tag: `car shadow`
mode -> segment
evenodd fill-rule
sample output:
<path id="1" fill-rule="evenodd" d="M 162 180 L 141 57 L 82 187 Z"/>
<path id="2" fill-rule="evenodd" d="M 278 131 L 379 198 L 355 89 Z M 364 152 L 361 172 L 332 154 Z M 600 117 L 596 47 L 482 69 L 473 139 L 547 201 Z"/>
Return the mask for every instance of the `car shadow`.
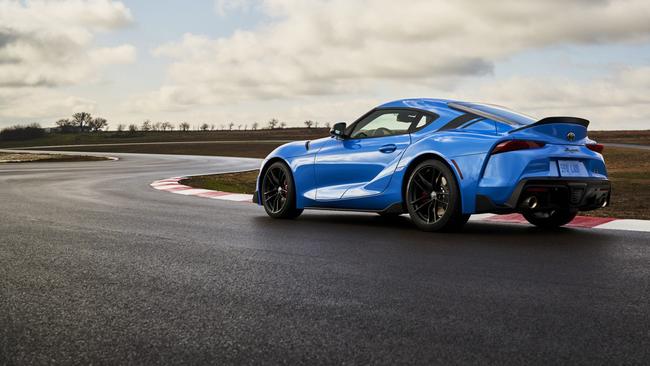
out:
<path id="1" fill-rule="evenodd" d="M 278 223 L 279 220 L 272 219 L 266 216 L 255 217 L 255 222 L 261 226 L 269 226 L 302 225 L 305 230 L 335 230 L 339 232 L 348 230 L 357 233 L 361 231 L 373 233 L 390 231 L 394 233 L 407 234 L 412 237 L 423 235 L 440 237 L 440 236 L 461 238 L 479 235 L 485 238 L 490 237 L 499 238 L 514 237 L 519 238 L 523 235 L 536 237 L 537 241 L 546 237 L 552 239 L 548 243 L 557 242 L 560 238 L 562 242 L 570 240 L 597 240 L 601 238 L 605 240 L 612 235 L 611 232 L 594 230 L 585 228 L 561 227 L 552 229 L 540 228 L 526 224 L 484 221 L 470 221 L 459 230 L 434 233 L 423 232 L 418 229 L 406 215 L 388 218 L 376 214 L 320 211 L 306 212 L 297 219 Z"/>

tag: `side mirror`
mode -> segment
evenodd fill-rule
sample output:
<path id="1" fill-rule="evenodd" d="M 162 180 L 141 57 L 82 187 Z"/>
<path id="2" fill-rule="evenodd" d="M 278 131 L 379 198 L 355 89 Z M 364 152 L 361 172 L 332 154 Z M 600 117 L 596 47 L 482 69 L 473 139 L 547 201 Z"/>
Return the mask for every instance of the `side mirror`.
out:
<path id="1" fill-rule="evenodd" d="M 334 124 L 330 131 L 330 135 L 335 138 L 340 139 L 346 138 L 345 137 L 346 122 L 340 122 L 335 124 Z"/>

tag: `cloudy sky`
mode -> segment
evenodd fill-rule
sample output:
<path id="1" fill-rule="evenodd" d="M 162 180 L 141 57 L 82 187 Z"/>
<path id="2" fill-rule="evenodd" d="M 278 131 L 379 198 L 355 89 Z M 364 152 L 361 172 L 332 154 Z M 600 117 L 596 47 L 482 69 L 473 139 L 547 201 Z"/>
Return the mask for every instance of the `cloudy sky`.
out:
<path id="1" fill-rule="evenodd" d="M 82 109 L 107 118 L 114 125 L 149 120 L 216 124 L 264 122 L 274 117 L 296 126 L 306 119 L 324 122 L 349 121 L 381 102 L 407 97 L 439 97 L 489 102 L 508 106 L 538 117 L 553 115 L 578 115 L 592 120 L 592 129 L 650 129 L 650 0 L 503 0 L 487 1 L 465 0 L 207 0 L 82 0 L 22 1 L 0 0 L 0 126 L 35 121 L 47 126 Z"/>

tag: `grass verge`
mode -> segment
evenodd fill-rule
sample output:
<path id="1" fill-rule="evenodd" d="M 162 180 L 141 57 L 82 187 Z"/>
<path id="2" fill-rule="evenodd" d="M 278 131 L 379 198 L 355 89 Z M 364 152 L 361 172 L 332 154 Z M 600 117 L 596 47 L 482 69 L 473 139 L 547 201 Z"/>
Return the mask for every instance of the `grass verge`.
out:
<path id="1" fill-rule="evenodd" d="M 604 153 L 610 179 L 612 183 L 612 195 L 610 206 L 606 208 L 582 213 L 589 216 L 641 219 L 650 219 L 650 151 L 645 150 L 621 148 L 606 147 Z"/>
<path id="2" fill-rule="evenodd" d="M 605 148 L 605 156 L 612 185 L 612 202 L 608 208 L 580 213 L 589 216 L 641 219 L 650 219 L 650 151 L 620 148 Z M 182 182 L 182 184 L 194 187 L 236 193 L 254 193 L 257 171 L 219 175 L 210 175 L 193 177 Z"/>
<path id="3" fill-rule="evenodd" d="M 0 163 L 15 163 L 38 162 L 70 162 L 93 161 L 98 161 L 107 160 L 109 158 L 92 156 L 72 155 L 50 154 L 18 153 L 8 153 L 0 152 Z"/>
<path id="4" fill-rule="evenodd" d="M 197 176 L 188 178 L 179 182 L 181 184 L 193 187 L 213 190 L 234 193 L 252 194 L 255 190 L 256 179 L 259 171 L 257 170 L 247 172 L 213 175 Z"/>

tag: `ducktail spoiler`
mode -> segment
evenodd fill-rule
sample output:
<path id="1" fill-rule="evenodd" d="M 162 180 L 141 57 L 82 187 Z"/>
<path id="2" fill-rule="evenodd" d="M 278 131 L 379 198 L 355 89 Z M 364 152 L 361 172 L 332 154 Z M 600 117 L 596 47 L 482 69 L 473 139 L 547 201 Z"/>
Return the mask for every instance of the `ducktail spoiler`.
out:
<path id="1" fill-rule="evenodd" d="M 509 131 L 509 133 L 513 133 L 519 131 L 530 128 L 548 124 L 573 124 L 582 126 L 587 128 L 590 122 L 586 119 L 575 117 L 546 117 L 532 124 L 528 125 Z"/>

